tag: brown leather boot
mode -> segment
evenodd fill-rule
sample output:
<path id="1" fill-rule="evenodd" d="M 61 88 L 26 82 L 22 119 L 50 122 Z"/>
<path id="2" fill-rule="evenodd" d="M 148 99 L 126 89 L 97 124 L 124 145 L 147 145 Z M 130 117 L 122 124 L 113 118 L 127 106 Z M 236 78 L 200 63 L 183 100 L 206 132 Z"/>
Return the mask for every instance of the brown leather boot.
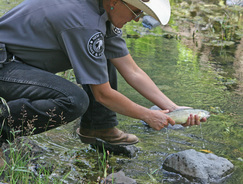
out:
<path id="1" fill-rule="evenodd" d="M 135 135 L 131 134 L 124 133 L 124 132 L 114 127 L 113 128 L 97 130 L 87 129 L 82 128 L 78 128 L 76 131 L 80 138 L 83 143 L 91 144 L 95 144 L 98 138 L 112 145 L 128 145 L 135 144 L 139 141 L 137 137 Z"/>

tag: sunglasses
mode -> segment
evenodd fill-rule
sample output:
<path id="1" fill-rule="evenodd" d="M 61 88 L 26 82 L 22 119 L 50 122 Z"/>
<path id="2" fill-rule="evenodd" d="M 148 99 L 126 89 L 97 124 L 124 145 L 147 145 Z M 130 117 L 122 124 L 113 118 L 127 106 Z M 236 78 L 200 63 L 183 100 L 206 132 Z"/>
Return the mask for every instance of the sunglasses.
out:
<path id="1" fill-rule="evenodd" d="M 123 4 L 133 13 L 135 17 L 134 20 L 135 20 L 139 18 L 143 15 L 143 11 L 139 10 L 141 11 L 139 13 L 135 13 L 127 4 L 126 2 L 122 1 Z"/>

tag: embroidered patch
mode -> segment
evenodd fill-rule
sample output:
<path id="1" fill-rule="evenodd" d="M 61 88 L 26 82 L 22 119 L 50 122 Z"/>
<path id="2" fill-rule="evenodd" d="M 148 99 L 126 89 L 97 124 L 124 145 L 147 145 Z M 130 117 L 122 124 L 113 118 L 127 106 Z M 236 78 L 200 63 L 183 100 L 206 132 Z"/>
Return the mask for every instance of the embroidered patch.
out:
<path id="1" fill-rule="evenodd" d="M 113 27 L 113 32 L 117 35 L 121 34 L 122 33 L 121 29 L 117 28 L 118 27 Z"/>
<path id="2" fill-rule="evenodd" d="M 102 33 L 101 32 L 97 32 L 99 33 L 95 33 L 89 40 L 88 43 L 87 47 L 88 45 L 88 51 L 90 55 L 95 57 L 97 58 L 102 56 L 104 52 L 104 37 Z"/>

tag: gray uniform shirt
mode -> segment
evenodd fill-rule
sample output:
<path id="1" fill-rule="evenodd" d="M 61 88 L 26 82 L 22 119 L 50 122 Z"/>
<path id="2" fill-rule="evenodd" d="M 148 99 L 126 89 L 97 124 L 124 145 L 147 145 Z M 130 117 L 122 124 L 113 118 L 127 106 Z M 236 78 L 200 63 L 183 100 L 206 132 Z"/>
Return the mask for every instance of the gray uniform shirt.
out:
<path id="1" fill-rule="evenodd" d="M 23 60 L 23 62 L 50 72 L 54 73 L 73 68 L 78 83 L 83 84 L 101 84 L 108 81 L 107 66 L 107 59 L 122 57 L 129 53 L 124 40 L 121 37 L 122 33 L 120 29 L 116 28 L 108 21 L 108 17 L 102 6 L 102 0 L 26 0 L 0 18 L 0 42 L 5 43 L 7 47 L 8 51 L 12 53 Z"/>

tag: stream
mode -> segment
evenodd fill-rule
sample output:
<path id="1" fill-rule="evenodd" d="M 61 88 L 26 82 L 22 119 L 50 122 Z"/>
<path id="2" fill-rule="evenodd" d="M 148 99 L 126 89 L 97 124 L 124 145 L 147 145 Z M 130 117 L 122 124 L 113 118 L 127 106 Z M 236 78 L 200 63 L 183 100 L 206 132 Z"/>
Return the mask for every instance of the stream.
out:
<path id="1" fill-rule="evenodd" d="M 214 1 L 213 5 L 209 1 L 171 0 L 172 16 L 168 25 L 150 30 L 141 26 L 141 22 L 130 22 L 122 30 L 129 50 L 135 61 L 151 78 L 163 93 L 178 105 L 188 106 L 209 111 L 211 115 L 207 122 L 203 123 L 199 126 L 194 126 L 180 129 L 155 131 L 138 120 L 126 117 L 118 114 L 119 123 L 118 127 L 124 131 L 137 135 L 140 141 L 136 146 L 139 150 L 134 158 L 110 154 L 108 174 L 123 170 L 127 176 L 136 180 L 140 184 L 157 183 L 174 184 L 191 182 L 177 174 L 165 171 L 162 166 L 164 159 L 170 154 L 188 149 L 193 149 L 206 153 L 212 153 L 230 160 L 235 166 L 233 174 L 223 182 L 229 184 L 243 184 L 243 52 L 243 7 L 237 6 L 225 6 L 225 1 Z M 96 183 L 100 171 L 97 161 L 97 151 L 88 145 L 81 143 L 75 132 L 76 121 L 38 135 L 30 137 L 48 152 L 40 157 L 40 163 L 52 165 L 54 169 L 51 176 L 55 178 L 61 178 L 69 172 L 63 183 Z M 118 75 L 119 85 L 117 90 L 135 102 L 148 108 L 154 105 L 140 95 L 129 86 L 120 75 Z M 2 14 L 21 1 L 9 1 L 1 0 L 0 7 L 0 13 Z M 69 80 L 75 80 L 71 76 Z"/>

